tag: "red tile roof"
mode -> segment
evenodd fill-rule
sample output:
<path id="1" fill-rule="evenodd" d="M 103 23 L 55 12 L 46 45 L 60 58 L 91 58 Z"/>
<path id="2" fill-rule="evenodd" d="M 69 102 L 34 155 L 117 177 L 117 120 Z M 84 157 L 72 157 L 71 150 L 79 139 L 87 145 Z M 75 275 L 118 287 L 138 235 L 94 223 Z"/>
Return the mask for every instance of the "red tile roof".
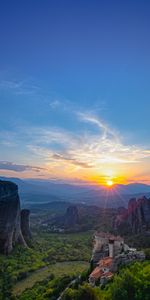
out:
<path id="1" fill-rule="evenodd" d="M 103 272 L 99 267 L 96 267 L 90 275 L 90 277 L 95 277 L 93 278 L 98 279 L 102 276 Z"/>
<path id="2" fill-rule="evenodd" d="M 96 267 L 90 275 L 90 278 L 94 277 L 92 278 L 96 279 L 100 279 L 101 277 L 105 277 L 110 279 L 111 277 L 112 279 L 113 273 L 109 271 L 108 272 L 104 272 L 98 267 Z"/>
<path id="3" fill-rule="evenodd" d="M 111 267 L 112 263 L 112 258 L 110 257 L 106 257 L 102 259 L 98 262 L 99 267 Z"/>
<path id="4" fill-rule="evenodd" d="M 97 267 L 96 267 L 90 275 L 90 279 L 92 276 L 94 279 L 98 279 L 102 277 L 104 277 L 111 278 L 113 275 L 113 273 L 109 271 L 108 272 L 104 272 L 103 269 L 105 267 L 106 267 L 110 268 L 112 264 L 112 258 L 108 257 L 105 258 L 100 260 Z"/>

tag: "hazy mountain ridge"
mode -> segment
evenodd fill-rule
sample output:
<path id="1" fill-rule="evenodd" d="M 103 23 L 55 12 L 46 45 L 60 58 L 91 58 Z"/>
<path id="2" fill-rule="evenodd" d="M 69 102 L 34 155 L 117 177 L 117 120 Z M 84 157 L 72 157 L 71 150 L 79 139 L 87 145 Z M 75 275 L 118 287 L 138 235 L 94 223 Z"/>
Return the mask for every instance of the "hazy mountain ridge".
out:
<path id="1" fill-rule="evenodd" d="M 132 196 L 139 197 L 144 195 L 149 197 L 150 193 L 150 186 L 142 183 L 132 183 L 127 185 L 119 184 L 115 185 L 111 188 L 109 188 L 102 186 L 91 185 L 85 184 L 80 185 L 60 182 L 47 180 L 26 179 L 24 180 L 18 178 L 14 178 L 0 177 L 0 179 L 5 180 L 10 180 L 18 185 L 22 203 L 47 203 L 53 201 L 81 202 L 83 203 L 96 205 L 106 207 L 110 207 L 127 206 L 128 201 Z"/>

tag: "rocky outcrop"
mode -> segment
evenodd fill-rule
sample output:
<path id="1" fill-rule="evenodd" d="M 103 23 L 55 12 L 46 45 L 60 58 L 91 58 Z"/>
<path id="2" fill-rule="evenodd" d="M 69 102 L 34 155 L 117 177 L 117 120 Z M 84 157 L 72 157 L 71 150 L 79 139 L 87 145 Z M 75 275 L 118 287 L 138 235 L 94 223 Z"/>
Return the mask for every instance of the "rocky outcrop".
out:
<path id="1" fill-rule="evenodd" d="M 118 213 L 116 218 L 115 219 L 114 225 L 115 229 L 119 229 L 123 224 L 123 226 L 127 226 L 130 231 L 135 234 L 138 233 L 149 230 L 150 228 L 150 199 L 145 198 L 147 197 L 143 197 L 139 199 L 134 198 L 130 199 L 128 204 L 128 208 L 126 209 L 118 210 Z"/>
<path id="2" fill-rule="evenodd" d="M 138 203 L 136 200 L 136 198 L 133 198 L 129 200 L 128 207 L 128 216 L 127 220 L 131 228 L 132 233 L 138 233 L 136 232 L 141 231 L 141 215 L 139 213 L 138 208 L 139 210 Z"/>
<path id="3" fill-rule="evenodd" d="M 24 210 L 21 210 L 21 230 L 24 238 L 27 243 L 28 243 L 29 240 L 31 240 L 32 234 L 31 236 L 30 225 L 30 210 L 26 209 L 22 209 Z"/>
<path id="4" fill-rule="evenodd" d="M 143 251 L 137 251 L 135 248 L 134 251 L 131 251 L 129 247 L 129 251 L 126 253 L 124 252 L 120 254 L 113 259 L 113 263 L 111 269 L 112 273 L 117 272 L 118 268 L 121 266 L 123 266 L 128 265 L 134 261 L 144 261 L 145 259 L 145 255 Z"/>
<path id="5" fill-rule="evenodd" d="M 73 228 L 79 223 L 79 219 L 78 208 L 75 206 L 72 205 L 68 207 L 66 212 L 64 220 L 65 220 L 64 224 L 66 228 Z"/>
<path id="6" fill-rule="evenodd" d="M 141 198 L 137 200 L 137 205 L 138 213 L 140 220 L 140 224 L 142 225 L 142 229 L 147 230 L 149 230 L 150 228 L 150 199 L 148 199 L 145 197 Z"/>
<path id="7" fill-rule="evenodd" d="M 20 210 L 20 201 L 18 193 L 18 189 L 17 185 L 11 182 L 7 181 L 1 181 L 0 179 L 0 252 L 4 254 L 8 254 L 12 251 L 13 247 L 16 243 L 18 243 L 26 247 L 27 245 L 21 231 Z"/>

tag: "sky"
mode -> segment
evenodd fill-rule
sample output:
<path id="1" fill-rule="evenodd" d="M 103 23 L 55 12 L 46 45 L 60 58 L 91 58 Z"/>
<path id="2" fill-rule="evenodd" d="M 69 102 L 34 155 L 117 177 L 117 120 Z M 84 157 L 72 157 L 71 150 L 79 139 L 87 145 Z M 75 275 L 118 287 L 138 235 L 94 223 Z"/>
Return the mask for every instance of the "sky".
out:
<path id="1" fill-rule="evenodd" d="M 149 119 L 150 105 L 150 1 L 140 0 L 112 1 L 80 0 L 35 0 L 9 1 L 5 0 L 0 2 L 0 144 L 0 175 L 24 178 L 49 178 L 54 180 L 87 181 L 91 183 L 105 184 L 109 179 L 116 183 L 124 183 L 137 182 L 150 183 L 149 171 L 150 167 L 150 145 L 149 141 L 150 123 Z"/>

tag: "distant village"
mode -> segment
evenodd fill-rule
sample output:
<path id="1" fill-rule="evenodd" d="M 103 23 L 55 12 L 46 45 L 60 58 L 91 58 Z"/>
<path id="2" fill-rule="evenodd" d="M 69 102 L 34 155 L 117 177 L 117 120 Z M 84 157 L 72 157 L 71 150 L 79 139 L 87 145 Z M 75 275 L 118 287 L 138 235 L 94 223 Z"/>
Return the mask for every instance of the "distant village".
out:
<path id="1" fill-rule="evenodd" d="M 117 271 L 119 267 L 119 266 L 126 265 L 132 262 L 133 261 L 142 261 L 145 259 L 145 255 L 143 251 L 138 251 L 134 248 L 130 248 L 127 244 L 124 243 L 124 239 L 123 238 L 119 236 L 115 236 L 109 233 L 101 232 L 97 232 L 94 237 L 94 244 L 91 262 L 92 268 L 93 269 L 89 277 L 89 282 L 93 287 L 97 282 L 101 285 L 105 284 L 110 280 L 111 280 L 113 276 Z"/>

